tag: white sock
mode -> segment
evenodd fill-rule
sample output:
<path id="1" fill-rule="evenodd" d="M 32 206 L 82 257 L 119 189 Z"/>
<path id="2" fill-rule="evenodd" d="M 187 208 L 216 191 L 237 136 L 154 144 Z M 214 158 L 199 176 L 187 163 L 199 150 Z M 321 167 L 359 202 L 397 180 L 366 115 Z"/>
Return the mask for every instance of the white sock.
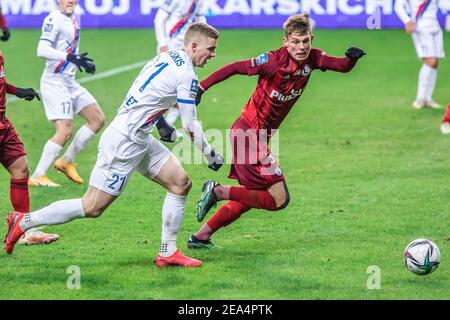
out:
<path id="1" fill-rule="evenodd" d="M 426 101 L 432 101 L 432 96 L 435 88 L 437 76 L 437 69 L 431 68 L 430 69 L 428 81 L 426 92 Z"/>
<path id="2" fill-rule="evenodd" d="M 177 239 L 177 234 L 181 226 L 184 214 L 184 209 L 185 203 L 187 196 L 179 196 L 171 193 L 167 193 L 162 209 L 162 236 L 160 250 L 160 255 L 166 257 L 171 256 L 177 249 L 176 243 Z"/>
<path id="3" fill-rule="evenodd" d="M 171 107 L 164 116 L 167 123 L 171 125 L 175 125 L 174 124 L 178 118 L 180 114 L 179 109 L 175 107 Z"/>
<path id="4" fill-rule="evenodd" d="M 36 177 L 45 176 L 48 169 L 56 158 L 63 147 L 56 143 L 50 140 L 45 144 L 45 145 L 40 159 L 36 168 L 32 176 L 36 178 Z"/>
<path id="5" fill-rule="evenodd" d="M 84 125 L 77 131 L 72 142 L 66 151 L 62 159 L 66 162 L 73 163 L 77 154 L 79 154 L 86 146 L 91 139 L 95 137 L 95 133 L 89 128 L 85 125 Z"/>
<path id="6" fill-rule="evenodd" d="M 24 218 L 21 222 L 19 227 L 24 231 L 38 226 L 45 225 L 54 225 L 66 223 L 72 220 L 86 217 L 82 205 L 82 199 L 72 199 L 70 200 L 64 200 L 55 202 L 46 207 L 36 211 L 26 214 Z"/>
<path id="7" fill-rule="evenodd" d="M 423 64 L 420 70 L 419 75 L 418 85 L 416 101 L 421 102 L 425 102 L 427 97 L 426 97 L 428 85 L 430 77 L 430 73 L 433 69 L 427 65 Z"/>

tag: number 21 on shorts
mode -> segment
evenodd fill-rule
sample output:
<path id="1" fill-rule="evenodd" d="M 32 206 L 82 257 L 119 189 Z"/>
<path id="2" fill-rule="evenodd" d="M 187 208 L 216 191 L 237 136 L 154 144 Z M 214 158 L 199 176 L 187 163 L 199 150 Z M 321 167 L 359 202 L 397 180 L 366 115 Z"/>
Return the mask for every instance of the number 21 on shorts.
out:
<path id="1" fill-rule="evenodd" d="M 109 178 L 107 184 L 108 188 L 117 192 L 120 192 L 122 189 L 125 183 L 127 177 L 115 173 L 114 175 L 113 173 L 110 179 Z"/>

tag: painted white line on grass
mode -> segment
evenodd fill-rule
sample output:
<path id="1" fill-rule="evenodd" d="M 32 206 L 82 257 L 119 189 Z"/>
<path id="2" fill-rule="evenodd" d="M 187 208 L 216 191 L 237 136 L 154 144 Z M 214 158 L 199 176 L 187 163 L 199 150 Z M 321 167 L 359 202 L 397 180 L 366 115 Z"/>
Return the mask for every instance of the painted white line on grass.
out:
<path id="1" fill-rule="evenodd" d="M 97 74 L 92 76 L 86 76 L 79 79 L 78 80 L 79 83 L 85 83 L 101 79 L 112 77 L 116 75 L 136 69 L 143 67 L 148 61 L 149 60 L 144 60 L 146 61 L 142 61 L 132 64 L 116 68 L 103 72 Z M 21 100 L 20 99 L 14 96 L 12 97 L 7 99 L 8 104 L 13 103 L 19 100 Z"/>

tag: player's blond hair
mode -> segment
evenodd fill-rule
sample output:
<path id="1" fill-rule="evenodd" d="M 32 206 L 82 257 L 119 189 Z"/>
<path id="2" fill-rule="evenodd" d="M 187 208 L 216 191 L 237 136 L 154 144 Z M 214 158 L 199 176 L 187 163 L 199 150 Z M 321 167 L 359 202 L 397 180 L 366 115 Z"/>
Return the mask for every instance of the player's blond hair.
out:
<path id="1" fill-rule="evenodd" d="M 287 37 L 291 34 L 295 32 L 300 34 L 301 35 L 305 35 L 308 33 L 312 34 L 311 33 L 311 26 L 310 22 L 309 15 L 308 13 L 301 13 L 303 14 L 298 14 L 292 15 L 287 19 L 283 26 L 283 28 L 285 32 L 285 36 Z"/>
<path id="2" fill-rule="evenodd" d="M 187 30 L 184 39 L 184 44 L 186 45 L 192 42 L 198 41 L 200 37 L 203 37 L 212 38 L 216 40 L 219 38 L 219 32 L 213 27 L 205 23 L 200 22 L 196 22 L 196 23 L 191 24 Z"/>

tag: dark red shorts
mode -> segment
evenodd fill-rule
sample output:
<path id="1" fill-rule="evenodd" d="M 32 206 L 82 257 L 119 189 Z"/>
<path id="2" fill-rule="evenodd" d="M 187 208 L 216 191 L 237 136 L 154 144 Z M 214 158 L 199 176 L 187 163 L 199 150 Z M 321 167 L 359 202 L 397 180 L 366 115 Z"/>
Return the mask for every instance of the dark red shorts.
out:
<path id="1" fill-rule="evenodd" d="M 20 139 L 14 127 L 10 121 L 6 117 L 2 119 L 0 117 L 0 162 L 6 169 L 12 164 L 19 158 L 26 155 L 23 144 Z"/>
<path id="2" fill-rule="evenodd" d="M 268 139 L 264 132 L 258 133 L 248 125 L 248 123 L 240 116 L 232 126 L 230 136 L 233 153 L 233 161 L 230 172 L 229 178 L 238 180 L 239 184 L 250 189 L 266 189 L 279 182 L 285 180 L 284 176 L 275 158 L 272 154 L 268 146 Z"/>

